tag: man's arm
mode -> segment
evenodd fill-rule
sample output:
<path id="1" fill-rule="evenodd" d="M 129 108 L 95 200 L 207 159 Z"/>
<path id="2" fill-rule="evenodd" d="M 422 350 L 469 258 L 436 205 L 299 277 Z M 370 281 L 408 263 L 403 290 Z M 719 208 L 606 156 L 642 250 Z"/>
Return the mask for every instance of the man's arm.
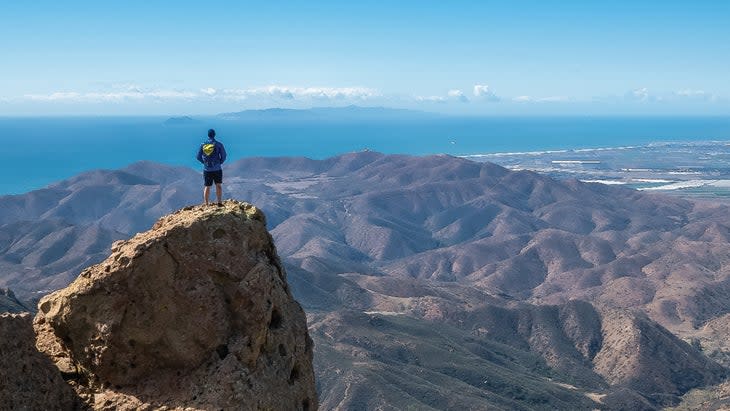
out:
<path id="1" fill-rule="evenodd" d="M 226 160 L 227 156 L 227 154 L 223 144 L 221 142 L 220 145 L 220 161 L 222 165 Z"/>
<path id="2" fill-rule="evenodd" d="M 198 150 L 196 157 L 197 161 L 199 161 L 201 164 L 204 163 L 203 160 L 203 154 L 202 145 L 201 145 Z"/>

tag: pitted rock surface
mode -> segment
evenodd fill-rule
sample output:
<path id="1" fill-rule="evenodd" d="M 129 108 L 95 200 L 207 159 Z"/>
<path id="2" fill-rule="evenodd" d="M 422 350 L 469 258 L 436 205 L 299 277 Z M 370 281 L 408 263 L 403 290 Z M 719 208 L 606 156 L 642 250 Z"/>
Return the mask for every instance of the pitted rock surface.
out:
<path id="1" fill-rule="evenodd" d="M 49 359 L 36 350 L 31 315 L 27 313 L 21 314 L 15 314 L 6 313 L 0 315 L 0 410 L 73 410 L 79 405 L 78 399 L 73 391 L 64 381 L 60 372 Z"/>
<path id="2" fill-rule="evenodd" d="M 151 230 L 114 244 L 111 256 L 101 263 L 84 270 L 71 285 L 42 299 L 35 322 L 39 349 L 51 357 L 82 398 L 94 409 L 234 409 L 238 410 L 271 409 L 316 409 L 317 401 L 312 364 L 312 343 L 307 333 L 305 313 L 292 296 L 262 212 L 250 204 L 227 200 L 222 207 L 202 206 L 188 207 L 160 219 Z"/>

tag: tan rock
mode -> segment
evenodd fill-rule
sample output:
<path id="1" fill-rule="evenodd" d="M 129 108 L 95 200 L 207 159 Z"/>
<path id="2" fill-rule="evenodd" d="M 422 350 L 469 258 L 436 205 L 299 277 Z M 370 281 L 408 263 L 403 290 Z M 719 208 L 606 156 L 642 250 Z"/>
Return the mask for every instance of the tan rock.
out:
<path id="1" fill-rule="evenodd" d="M 71 388 L 63 381 L 61 374 L 51 361 L 37 350 L 34 344 L 35 340 L 30 313 L 23 314 L 0 314 L 0 410 L 70 410 L 75 408 L 78 399 Z"/>
<path id="2" fill-rule="evenodd" d="M 312 343 L 307 333 L 305 313 L 289 292 L 285 274 L 266 226 L 264 214 L 250 204 L 228 201 L 221 207 L 188 207 L 159 220 L 151 230 L 114 244 L 111 256 L 101 263 L 87 269 L 68 287 L 41 299 L 35 323 L 39 348 L 53 359 L 85 401 L 95 409 L 193 409 L 278 410 L 317 409 L 317 404 L 312 363 Z"/>

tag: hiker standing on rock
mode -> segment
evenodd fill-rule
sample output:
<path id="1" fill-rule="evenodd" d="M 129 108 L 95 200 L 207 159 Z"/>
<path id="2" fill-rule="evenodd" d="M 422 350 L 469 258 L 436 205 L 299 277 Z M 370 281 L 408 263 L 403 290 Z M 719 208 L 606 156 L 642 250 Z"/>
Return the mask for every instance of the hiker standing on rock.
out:
<path id="1" fill-rule="evenodd" d="M 209 205 L 210 189 L 211 185 L 215 182 L 216 190 L 217 205 L 222 207 L 222 170 L 221 166 L 225 161 L 227 155 L 223 144 L 215 139 L 216 134 L 214 129 L 208 129 L 208 139 L 201 144 L 196 157 L 199 162 L 203 164 L 204 168 L 203 172 L 204 180 L 204 189 L 203 193 L 205 205 Z"/>

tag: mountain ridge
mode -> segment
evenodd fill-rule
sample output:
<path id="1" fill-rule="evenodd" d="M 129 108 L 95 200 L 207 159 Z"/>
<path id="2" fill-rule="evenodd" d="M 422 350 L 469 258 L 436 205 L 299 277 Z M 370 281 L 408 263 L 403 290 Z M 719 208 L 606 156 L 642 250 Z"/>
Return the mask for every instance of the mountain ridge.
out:
<path id="1" fill-rule="evenodd" d="M 534 314 L 547 324 L 559 323 L 561 309 L 538 307 L 561 307 L 575 300 L 589 301 L 600 314 L 614 309 L 644 312 L 651 322 L 615 320 L 655 331 L 654 321 L 686 341 L 701 340 L 713 359 L 730 366 L 730 349 L 718 333 L 702 332 L 703 323 L 718 331 L 730 323 L 730 288 L 723 286 L 728 282 L 730 251 L 725 220 L 729 207 L 577 181 L 557 181 L 532 172 L 512 172 L 501 167 L 443 155 L 420 157 L 361 152 L 320 160 L 301 158 L 246 158 L 226 165 L 226 195 L 247 199 L 263 209 L 287 270 L 293 291 L 316 325 L 330 313 L 365 315 L 360 332 L 375 332 L 378 316 L 409 319 L 414 325 L 385 322 L 399 338 L 415 342 L 416 335 L 436 342 L 440 337 L 429 328 L 453 326 L 453 339 L 478 334 L 487 342 L 531 355 L 561 377 L 561 384 L 570 384 L 569 370 L 580 370 L 594 380 L 624 381 L 595 371 L 585 355 L 594 355 L 596 330 L 575 325 L 561 331 L 552 325 L 532 339 L 550 342 L 547 346 L 528 342 L 521 333 L 498 333 L 491 312 L 524 319 L 513 324 L 520 330 Z M 70 250 L 91 259 L 80 245 L 90 243 L 82 234 L 56 238 L 53 233 L 64 227 L 85 227 L 80 233 L 122 235 L 150 225 L 155 215 L 179 205 L 199 202 L 200 182 L 196 172 L 148 163 L 138 163 L 120 171 L 136 178 L 109 173 L 111 183 L 103 185 L 104 176 L 90 174 L 26 196 L 0 197 L 0 206 L 14 205 L 16 211 L 0 224 L 0 266 L 8 274 L 1 279 L 26 297 L 69 280 L 83 264 L 55 258 Z M 626 391 L 634 404 L 671 405 L 694 384 L 715 383 L 724 371 L 714 368 L 712 376 L 690 382 L 674 381 L 675 370 L 664 368 L 651 392 L 637 391 L 640 385 Z M 353 349 L 364 354 L 367 363 L 377 368 L 379 355 L 387 358 L 392 347 L 366 348 L 340 343 L 316 334 L 318 376 L 339 360 L 348 362 Z M 114 192 L 120 206 L 100 203 L 93 220 L 73 211 L 85 209 L 75 192 L 90 187 L 98 193 Z M 364 400 L 338 397 L 349 391 L 337 382 L 329 379 L 322 388 L 322 404 L 359 403 Z M 606 403 L 619 400 L 618 387 L 607 383 L 594 394 L 605 395 Z M 697 348 L 661 338 L 662 332 L 651 331 L 662 344 L 697 354 Z M 636 385 L 653 373 L 642 365 L 643 358 L 626 358 L 639 369 Z M 386 398 L 394 398 L 381 379 L 365 378 Z M 348 335 L 344 320 L 333 320 L 334 328 Z M 42 216 L 58 225 L 47 227 L 33 220 Z M 21 248 L 21 244 L 44 244 L 40 250 Z M 66 271 L 50 277 L 55 263 Z M 34 227 L 21 233 L 12 224 Z M 480 396 L 494 395 L 476 386 Z M 155 184 L 136 184 L 139 177 Z M 591 385 L 578 387 L 588 395 Z M 407 382 L 394 375 L 399 387 Z M 527 391 L 542 391 L 538 384 Z"/>

